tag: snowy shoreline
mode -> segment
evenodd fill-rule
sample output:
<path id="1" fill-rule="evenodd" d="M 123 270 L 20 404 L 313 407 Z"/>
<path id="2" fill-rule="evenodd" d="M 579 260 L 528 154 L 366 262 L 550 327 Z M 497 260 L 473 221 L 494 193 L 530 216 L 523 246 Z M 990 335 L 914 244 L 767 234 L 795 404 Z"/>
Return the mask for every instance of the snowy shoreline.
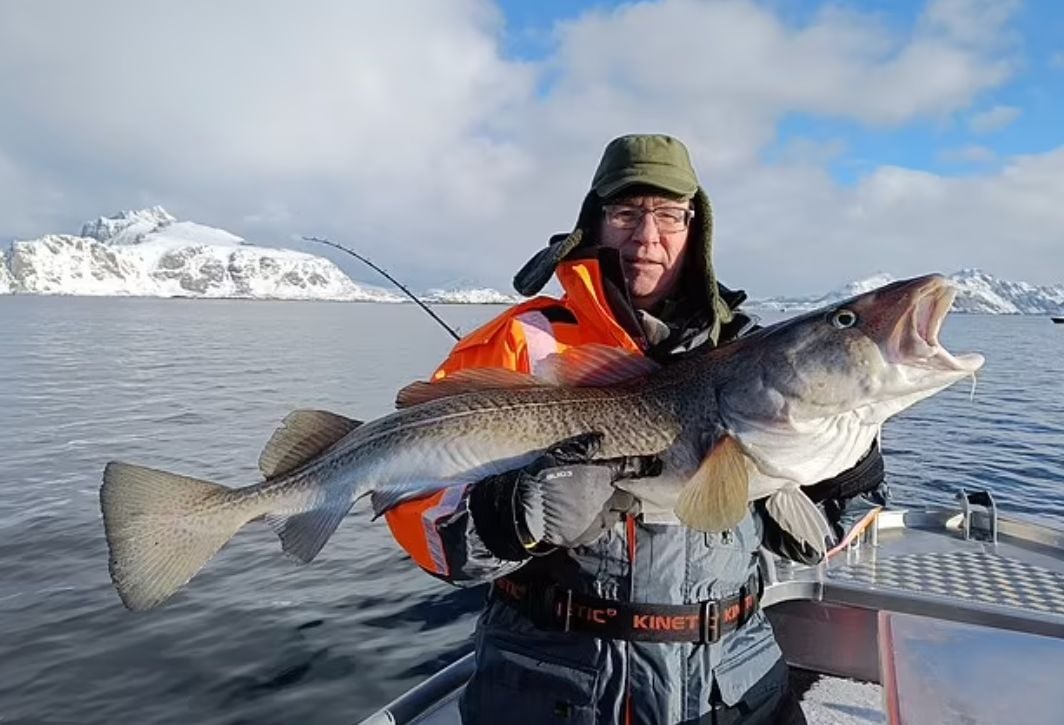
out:
<path id="1" fill-rule="evenodd" d="M 0 295 L 43 295 L 93 297 L 151 297 L 177 299 L 211 299 L 409 303 L 406 296 L 380 287 L 356 283 L 328 258 L 292 250 L 254 245 L 226 231 L 192 222 L 179 221 L 159 206 L 86 221 L 78 235 L 50 234 L 28 241 L 14 241 L 0 259 Z M 959 291 L 952 310 L 959 313 L 1017 315 L 1064 315 L 1064 284 L 1045 286 L 999 279 L 979 269 L 964 269 L 947 276 Z M 754 298 L 745 304 L 748 310 L 799 313 L 829 305 L 894 281 L 892 274 L 880 273 L 825 294 L 796 297 Z M 484 287 L 457 289 L 432 289 L 416 294 L 427 304 L 482 304 L 507 305 L 522 301 L 520 296 Z"/>

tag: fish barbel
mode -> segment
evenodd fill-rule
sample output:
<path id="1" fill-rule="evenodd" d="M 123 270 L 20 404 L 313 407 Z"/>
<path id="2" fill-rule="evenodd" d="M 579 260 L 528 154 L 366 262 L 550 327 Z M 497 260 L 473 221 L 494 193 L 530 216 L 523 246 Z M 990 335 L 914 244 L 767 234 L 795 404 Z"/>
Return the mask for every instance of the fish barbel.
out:
<path id="1" fill-rule="evenodd" d="M 399 392 L 396 412 L 366 423 L 323 411 L 299 410 L 287 415 L 258 460 L 264 480 L 239 489 L 117 461 L 106 465 L 100 494 L 112 579 L 125 606 L 137 611 L 157 606 L 189 580 L 244 524 L 261 517 L 277 532 L 285 552 L 307 562 L 315 557 L 357 499 L 369 494 L 375 514 L 447 487 L 470 485 L 492 474 L 527 465 L 555 443 L 580 436 L 594 436 L 598 457 L 658 454 L 664 462 L 660 476 L 616 482 L 640 501 L 643 516 L 672 520 L 702 531 L 721 531 L 735 526 L 748 512 L 748 502 L 765 497 L 768 514 L 797 539 L 822 552 L 830 531 L 821 513 L 799 489 L 850 469 L 870 447 L 886 418 L 976 372 L 985 361 L 978 353 L 954 357 L 939 344 L 938 332 L 956 294 L 943 277 L 932 275 L 896 283 L 762 329 L 719 348 L 695 351 L 663 367 L 639 355 L 602 346 L 580 346 L 547 358 L 539 377 L 497 369 L 465 370 L 432 383 L 414 383 Z"/>

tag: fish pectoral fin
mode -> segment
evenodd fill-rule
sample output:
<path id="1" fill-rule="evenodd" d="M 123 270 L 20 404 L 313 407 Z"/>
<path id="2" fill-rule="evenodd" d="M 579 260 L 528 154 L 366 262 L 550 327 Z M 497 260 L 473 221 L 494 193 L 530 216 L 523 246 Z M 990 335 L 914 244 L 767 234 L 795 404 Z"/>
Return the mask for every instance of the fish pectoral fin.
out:
<path id="1" fill-rule="evenodd" d="M 399 505 L 408 501 L 431 496 L 443 489 L 449 488 L 455 485 L 463 485 L 451 482 L 437 481 L 418 481 L 415 485 L 407 481 L 395 481 L 388 485 L 382 486 L 370 492 L 370 501 L 374 520 Z"/>
<path id="2" fill-rule="evenodd" d="M 105 533 L 109 549 L 109 569 L 112 580 L 125 606 L 136 611 L 153 608 L 168 598 L 199 571 L 203 566 L 247 521 L 238 511 L 223 505 L 228 488 L 214 483 L 120 462 L 109 462 L 105 468 L 100 496 Z"/>
<path id="3" fill-rule="evenodd" d="M 719 532 L 735 527 L 748 512 L 749 481 L 746 458 L 739 444 L 733 437 L 726 435 L 718 440 L 692 477 L 684 486 L 676 502 L 675 513 L 681 522 L 693 529 L 710 532 Z"/>
<path id="4" fill-rule="evenodd" d="M 548 355 L 537 365 L 537 375 L 554 385 L 577 387 L 602 387 L 617 384 L 647 375 L 660 369 L 660 364 L 641 354 L 602 344 L 586 344 L 568 348 L 561 352 Z"/>
<path id="5" fill-rule="evenodd" d="M 490 389 L 510 389 L 540 386 L 546 384 L 543 380 L 530 374 L 501 368 L 473 368 L 456 371 L 431 382 L 417 381 L 406 386 L 397 393 L 394 407 L 401 409 L 438 399 L 475 391 Z"/>
<path id="6" fill-rule="evenodd" d="M 353 505 L 349 496 L 320 508 L 292 515 L 267 514 L 264 518 L 281 540 L 283 551 L 307 563 L 314 559 Z"/>
<path id="7" fill-rule="evenodd" d="M 269 440 L 259 458 L 259 468 L 266 479 L 284 475 L 317 456 L 360 426 L 362 422 L 337 414 L 320 410 L 294 410 L 286 416 Z"/>
<path id="8" fill-rule="evenodd" d="M 825 541 L 834 539 L 830 526 L 821 511 L 798 486 L 781 489 L 766 499 L 766 511 L 778 525 L 800 544 L 808 545 L 822 557 L 826 551 Z"/>

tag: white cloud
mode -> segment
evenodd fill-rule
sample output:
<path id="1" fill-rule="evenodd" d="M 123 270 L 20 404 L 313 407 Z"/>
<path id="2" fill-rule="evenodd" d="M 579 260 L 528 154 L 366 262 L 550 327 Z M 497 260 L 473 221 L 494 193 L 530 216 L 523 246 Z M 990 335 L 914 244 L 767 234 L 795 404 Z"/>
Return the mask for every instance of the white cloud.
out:
<path id="1" fill-rule="evenodd" d="M 502 18 L 490 3 L 476 0 L 422 1 L 363 6 L 350 3 L 233 3 L 193 2 L 168 5 L 116 2 L 70 5 L 60 16 L 37 4 L 4 4 L 0 9 L 0 66 L 20 71 L 0 74 L 0 97 L 17 100 L 0 115 L 0 138 L 16 140 L 18 167 L 48 169 L 72 195 L 53 210 L 54 216 L 78 219 L 136 204 L 142 194 L 181 213 L 224 226 L 238 219 L 289 219 L 292 226 L 341 230 L 372 244 L 416 235 L 426 239 L 460 222 L 470 225 L 488 209 L 499 210 L 507 178 L 522 166 L 526 150 L 492 133 L 493 118 L 531 97 L 532 72 L 526 66 L 502 60 L 496 43 Z"/>
<path id="2" fill-rule="evenodd" d="M 1020 0 L 933 0 L 927 5 L 920 22 L 926 31 L 937 34 L 959 44 L 985 48 L 1009 44 L 1015 41 L 1016 35 L 1006 25 L 1022 4 Z"/>
<path id="3" fill-rule="evenodd" d="M 987 133 L 1002 129 L 1010 124 L 1021 115 L 1021 109 L 1012 106 L 996 105 L 988 110 L 974 114 L 970 118 L 968 124 L 970 129 L 975 133 Z"/>
<path id="4" fill-rule="evenodd" d="M 796 167 L 758 171 L 717 195 L 721 235 L 717 248 L 722 274 L 728 280 L 745 280 L 755 294 L 764 295 L 779 290 L 798 292 L 829 288 L 844 281 L 885 269 L 899 275 L 954 271 L 963 266 L 978 266 L 1001 276 L 1040 282 L 1060 282 L 1064 265 L 1064 207 L 1057 201 L 1064 192 L 1064 146 L 1050 153 L 1017 158 L 992 173 L 952 178 L 896 167 L 881 167 L 861 180 L 854 188 L 840 188 L 819 169 Z"/>
<path id="5" fill-rule="evenodd" d="M 1050 54 L 1049 63 L 1050 67 L 1060 70 L 1064 70 L 1064 51 L 1058 51 Z"/>
<path id="6" fill-rule="evenodd" d="M 60 15 L 41 3 L 0 3 L 0 97 L 7 100 L 0 122 L 0 231 L 28 236 L 76 229 L 79 221 L 123 208 L 160 203 L 181 217 L 223 227 L 256 242 L 287 244 L 300 234 L 320 234 L 354 246 L 414 285 L 444 286 L 456 278 L 505 287 L 515 269 L 552 233 L 570 227 L 604 143 L 618 133 L 658 129 L 687 141 L 719 213 L 721 264 L 729 281 L 781 292 L 809 290 L 875 269 L 923 271 L 930 237 L 945 269 L 978 263 L 998 273 L 1048 274 L 1046 264 L 1022 263 L 1025 251 L 1042 250 L 1038 236 L 1064 235 L 1058 218 L 1047 212 L 1036 223 L 1016 214 L 1059 191 L 1054 180 L 1028 186 L 1022 205 L 1012 189 L 1037 166 L 1038 158 L 1019 160 L 992 175 L 957 181 L 873 165 L 858 188 L 841 188 L 823 168 L 846 151 L 841 141 L 794 141 L 770 166 L 763 160 L 787 114 L 843 119 L 876 129 L 954 117 L 1017 70 L 1008 40 L 1013 3 L 934 1 L 909 32 L 886 24 L 882 16 L 829 7 L 801 26 L 787 23 L 767 5 L 746 0 L 645 2 L 588 14 L 556 26 L 556 53 L 537 64 L 515 62 L 502 56 L 502 14 L 487 0 L 409 0 L 403 3 L 189 2 L 169 5 L 113 1 L 69 4 Z M 998 224 L 1024 226 L 1003 269 L 974 257 L 976 248 L 992 249 Z M 999 216 L 954 236 L 957 215 L 980 219 L 985 210 L 960 210 L 977 182 L 983 206 Z M 922 242 L 907 246 L 894 241 L 903 228 Z"/>
<path id="7" fill-rule="evenodd" d="M 596 13 L 560 25 L 560 47 L 556 63 L 563 72 L 547 103 L 547 127 L 552 134 L 579 135 L 601 128 L 632 128 L 634 124 L 669 126 L 699 139 L 703 159 L 717 167 L 749 163 L 774 135 L 775 123 L 785 113 L 803 113 L 851 119 L 878 127 L 896 126 L 918 118 L 943 118 L 968 105 L 981 92 L 1000 84 L 1013 70 L 1010 57 L 951 40 L 936 23 L 924 23 L 909 38 L 898 37 L 874 17 L 828 9 L 807 26 L 789 27 L 769 9 L 751 2 L 703 2 L 676 0 L 660 4 L 644 3 Z"/>
<path id="8" fill-rule="evenodd" d="M 985 146 L 975 145 L 968 145 L 962 147 L 942 149 L 937 155 L 940 160 L 949 163 L 988 163 L 997 159 L 997 154 L 991 149 Z"/>

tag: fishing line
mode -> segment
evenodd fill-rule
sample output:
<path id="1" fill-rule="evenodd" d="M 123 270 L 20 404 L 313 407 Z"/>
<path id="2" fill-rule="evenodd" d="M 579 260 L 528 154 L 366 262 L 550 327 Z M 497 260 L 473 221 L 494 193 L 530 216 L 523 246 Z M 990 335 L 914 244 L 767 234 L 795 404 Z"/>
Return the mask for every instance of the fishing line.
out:
<path id="1" fill-rule="evenodd" d="M 438 316 L 410 290 L 386 271 L 364 256 L 342 245 L 325 238 L 306 236 L 302 236 L 303 240 L 327 245 L 351 255 L 385 277 L 417 304 L 433 319 L 438 323 L 456 340 L 460 339 L 459 334 Z"/>

